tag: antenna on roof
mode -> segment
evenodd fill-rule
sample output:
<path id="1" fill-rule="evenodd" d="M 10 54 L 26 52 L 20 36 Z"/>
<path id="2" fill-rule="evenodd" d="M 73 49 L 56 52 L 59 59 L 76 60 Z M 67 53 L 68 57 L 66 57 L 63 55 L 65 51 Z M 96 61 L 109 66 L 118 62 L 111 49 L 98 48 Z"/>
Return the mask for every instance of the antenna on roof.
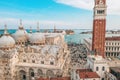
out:
<path id="1" fill-rule="evenodd" d="M 39 23 L 38 21 L 37 24 L 37 32 L 40 32 Z"/>

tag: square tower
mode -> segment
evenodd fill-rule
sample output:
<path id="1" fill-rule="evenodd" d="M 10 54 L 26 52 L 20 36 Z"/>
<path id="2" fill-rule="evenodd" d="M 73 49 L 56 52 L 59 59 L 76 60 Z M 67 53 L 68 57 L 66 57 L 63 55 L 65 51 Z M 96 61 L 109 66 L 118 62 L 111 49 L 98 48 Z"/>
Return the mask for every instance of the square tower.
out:
<path id="1" fill-rule="evenodd" d="M 105 39 L 106 25 L 106 11 L 107 7 L 106 4 L 106 0 L 95 0 L 94 13 L 93 27 L 93 31 L 92 46 L 92 50 L 96 52 L 96 54 L 101 55 L 99 56 L 105 57 L 104 52 L 105 54 L 105 49 L 104 51 L 105 47 Z"/>

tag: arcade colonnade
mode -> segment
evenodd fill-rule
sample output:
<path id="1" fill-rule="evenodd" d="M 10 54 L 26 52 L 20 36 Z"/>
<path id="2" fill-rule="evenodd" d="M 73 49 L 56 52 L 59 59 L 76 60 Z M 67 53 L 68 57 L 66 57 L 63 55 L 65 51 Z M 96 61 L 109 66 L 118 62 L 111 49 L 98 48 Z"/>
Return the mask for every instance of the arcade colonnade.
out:
<path id="1" fill-rule="evenodd" d="M 52 70 L 48 69 L 38 68 L 33 68 L 25 67 L 27 68 L 23 67 L 25 68 L 19 68 L 16 73 L 17 73 L 17 76 L 14 78 L 17 80 L 36 80 L 37 78 L 44 77 L 50 78 L 51 77 L 61 77 L 62 75 L 62 74 L 61 70 L 56 70 L 50 69 Z"/>

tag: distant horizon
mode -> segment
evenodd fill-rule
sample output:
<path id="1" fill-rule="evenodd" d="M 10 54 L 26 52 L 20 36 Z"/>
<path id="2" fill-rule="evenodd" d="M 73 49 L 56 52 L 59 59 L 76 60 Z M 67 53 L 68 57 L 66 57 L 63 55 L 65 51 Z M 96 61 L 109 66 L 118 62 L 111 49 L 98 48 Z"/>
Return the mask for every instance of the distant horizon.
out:
<path id="1" fill-rule="evenodd" d="M 55 30 L 91 30 L 92 31 L 94 29 L 69 29 L 65 28 L 67 29 L 65 29 L 59 28 Z M 42 30 L 46 29 L 47 31 L 47 29 L 52 30 L 54 30 L 54 28 L 43 28 L 39 29 Z M 18 30 L 18 28 L 10 28 L 12 29 L 8 28 L 6 29 L 9 30 Z M 120 30 L 120 29 L 106 29 L 106 31 L 109 30 L 118 30 L 116 31 Z M 32 30 L 37 30 L 37 28 L 32 28 Z M 23 28 L 26 30 L 30 30 L 30 28 L 26 29 L 27 28 Z M 0 29 L 0 30 L 4 30 L 4 28 Z"/>

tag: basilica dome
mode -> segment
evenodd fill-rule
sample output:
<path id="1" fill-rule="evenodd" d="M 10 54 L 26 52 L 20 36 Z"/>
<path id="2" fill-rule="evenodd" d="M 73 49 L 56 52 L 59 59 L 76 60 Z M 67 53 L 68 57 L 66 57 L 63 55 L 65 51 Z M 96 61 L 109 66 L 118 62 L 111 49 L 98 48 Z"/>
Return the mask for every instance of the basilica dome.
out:
<path id="1" fill-rule="evenodd" d="M 23 28 L 22 23 L 21 21 L 20 24 L 20 25 L 18 30 L 12 35 L 16 42 L 27 42 L 28 38 L 28 36 L 27 31 Z"/>
<path id="2" fill-rule="evenodd" d="M 28 36 L 27 32 L 23 29 L 18 29 L 13 35 L 14 38 L 16 42 L 26 42 L 28 37 Z"/>
<path id="3" fill-rule="evenodd" d="M 30 43 L 33 44 L 44 44 L 45 42 L 45 38 L 44 34 L 40 33 L 36 32 L 38 33 L 33 33 L 29 39 Z"/>
<path id="4" fill-rule="evenodd" d="M 15 40 L 12 38 L 14 37 L 12 37 L 8 34 L 7 30 L 5 30 L 3 35 L 0 39 L 0 48 L 13 48 L 15 45 Z"/>

